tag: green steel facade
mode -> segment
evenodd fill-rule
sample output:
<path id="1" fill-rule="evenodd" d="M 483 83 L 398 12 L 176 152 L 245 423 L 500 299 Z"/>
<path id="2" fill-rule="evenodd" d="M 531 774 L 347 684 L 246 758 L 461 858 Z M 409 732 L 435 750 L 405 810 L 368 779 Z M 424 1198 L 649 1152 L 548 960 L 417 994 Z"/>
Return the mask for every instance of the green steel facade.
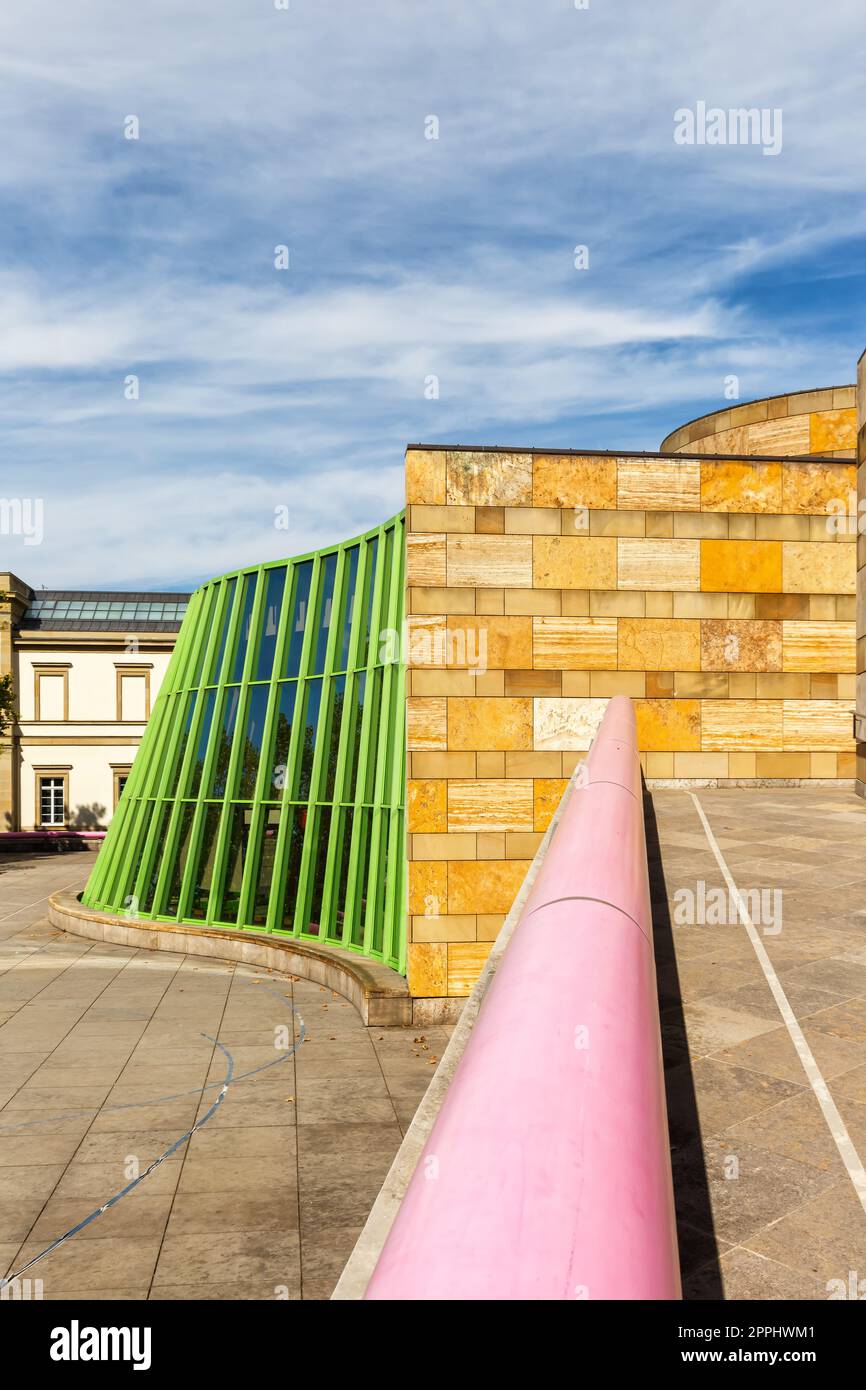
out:
<path id="1" fill-rule="evenodd" d="M 306 556 L 238 571 L 207 583 L 193 594 L 171 661 L 121 800 L 82 899 L 86 907 L 148 920 L 253 929 L 343 946 L 405 971 L 405 666 L 400 648 L 404 611 L 404 518 L 402 514 L 363 536 Z"/>

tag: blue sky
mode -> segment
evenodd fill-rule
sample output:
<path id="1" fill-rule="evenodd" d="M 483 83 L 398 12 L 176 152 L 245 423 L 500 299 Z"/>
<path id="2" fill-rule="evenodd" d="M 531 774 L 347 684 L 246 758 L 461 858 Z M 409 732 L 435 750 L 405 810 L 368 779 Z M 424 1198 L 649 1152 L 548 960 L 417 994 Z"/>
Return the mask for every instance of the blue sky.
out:
<path id="1" fill-rule="evenodd" d="M 35 586 L 179 589 L 237 565 L 307 550 L 372 526 L 401 506 L 403 448 L 410 441 L 653 449 L 676 424 L 723 405 L 725 376 L 737 374 L 742 398 L 850 381 L 865 341 L 866 211 L 864 200 L 866 13 L 861 0 L 793 7 L 788 0 L 735 0 L 711 8 L 686 0 L 592 0 L 584 11 L 566 0 L 288 0 L 152 0 L 137 8 L 106 0 L 46 0 L 0 13 L 0 198 L 0 498 L 43 498 L 44 543 L 0 534 L 0 561 Z M 784 142 L 777 158 L 754 146 L 679 146 L 673 141 L 674 111 L 697 103 L 780 108 Z M 290 247 L 290 270 L 274 269 L 274 247 Z M 575 245 L 589 246 L 589 270 L 574 269 Z M 124 379 L 139 377 L 139 400 L 124 399 Z M 139 118 L 140 139 L 124 139 L 126 116 Z M 439 399 L 425 399 L 425 378 L 439 377 Z M 289 531 L 274 528 L 275 508 L 288 508 Z M 439 140 L 425 139 L 427 116 L 439 118 Z"/>

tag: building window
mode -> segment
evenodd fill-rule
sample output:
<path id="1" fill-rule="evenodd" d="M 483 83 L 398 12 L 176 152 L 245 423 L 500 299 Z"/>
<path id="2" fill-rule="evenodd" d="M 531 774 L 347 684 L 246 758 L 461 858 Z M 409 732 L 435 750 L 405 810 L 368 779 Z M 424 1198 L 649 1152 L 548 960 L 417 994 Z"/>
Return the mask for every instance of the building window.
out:
<path id="1" fill-rule="evenodd" d="M 34 697 L 36 721 L 59 722 L 67 721 L 69 717 L 68 678 L 69 664 L 52 666 L 34 666 L 35 688 Z"/>
<path id="2" fill-rule="evenodd" d="M 65 777 L 59 776 L 40 776 L 39 781 L 39 805 L 40 825 L 46 827 L 57 826 L 61 827 L 65 825 L 66 814 Z"/>
<path id="3" fill-rule="evenodd" d="M 128 779 L 131 769 L 129 766 L 112 766 L 113 775 L 114 795 L 114 809 L 116 809 Z"/>
<path id="4" fill-rule="evenodd" d="M 117 719 L 121 722 L 146 722 L 150 713 L 150 666 L 115 663 L 116 675 Z"/>
<path id="5" fill-rule="evenodd" d="M 34 820 L 36 828 L 49 828 L 66 827 L 68 820 L 70 766 L 54 764 L 35 768 L 35 799 Z"/>

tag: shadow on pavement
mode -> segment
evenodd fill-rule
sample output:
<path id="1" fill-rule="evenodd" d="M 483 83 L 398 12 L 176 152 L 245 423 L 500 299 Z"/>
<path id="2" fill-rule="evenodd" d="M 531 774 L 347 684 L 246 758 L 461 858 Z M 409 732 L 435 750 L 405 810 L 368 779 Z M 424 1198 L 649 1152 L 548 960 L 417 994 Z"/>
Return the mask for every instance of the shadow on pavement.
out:
<path id="1" fill-rule="evenodd" d="M 693 1074 L 688 1046 L 657 824 L 651 795 L 644 789 L 644 812 L 657 974 L 665 980 L 662 1042 L 677 1221 L 683 1298 L 723 1299 L 723 1286 L 716 1251 L 712 1210 L 706 1173 Z M 688 1195 L 688 1221 L 684 1221 L 684 1194 Z"/>

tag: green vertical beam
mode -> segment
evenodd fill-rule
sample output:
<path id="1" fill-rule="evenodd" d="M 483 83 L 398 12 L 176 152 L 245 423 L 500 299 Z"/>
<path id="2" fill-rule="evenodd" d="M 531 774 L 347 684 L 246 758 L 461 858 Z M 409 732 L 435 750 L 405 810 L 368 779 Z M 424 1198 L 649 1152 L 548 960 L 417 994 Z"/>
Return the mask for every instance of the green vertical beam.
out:
<path id="1" fill-rule="evenodd" d="M 339 575 L 339 557 L 334 583 L 330 623 L 322 672 L 310 670 L 310 685 L 315 678 L 321 679 L 320 698 L 307 804 L 307 815 L 299 874 L 294 925 L 294 935 L 304 934 L 308 925 L 315 848 L 319 832 L 319 795 L 323 773 L 328 717 L 329 681 L 335 632 L 334 603 Z M 318 631 L 325 618 L 325 585 L 327 556 L 321 556 L 319 568 L 319 589 L 310 616 L 311 639 L 310 656 L 318 644 Z"/>
<path id="2" fill-rule="evenodd" d="M 336 900 L 337 880 L 343 834 L 343 820 L 340 806 L 346 772 L 347 744 L 349 725 L 347 695 L 351 688 L 351 677 L 348 672 L 351 658 L 351 636 L 350 649 L 344 680 L 344 692 L 333 789 L 330 801 L 331 817 L 327 845 L 318 845 L 318 854 L 326 856 L 323 894 L 320 912 L 320 939 L 331 936 L 330 924 L 339 906 Z M 340 554 L 336 573 L 326 669 L 333 673 L 338 647 L 342 642 L 347 605 L 351 603 L 349 550 Z M 327 679 L 325 724 L 320 726 L 318 741 L 324 742 L 322 779 L 327 776 L 327 758 L 333 739 L 333 722 L 336 718 L 336 678 L 331 673 Z"/>
<path id="3" fill-rule="evenodd" d="M 248 712 L 254 687 L 250 684 L 256 663 L 259 643 L 261 639 L 260 627 L 267 597 L 267 571 L 259 571 L 257 587 L 250 619 L 249 637 L 241 679 L 240 696 L 235 725 L 232 750 L 226 782 L 225 796 L 226 804 L 232 804 L 239 799 L 234 795 L 239 776 L 239 770 L 243 755 Z M 255 806 L 252 802 L 250 831 L 247 844 L 248 852 L 243 866 L 242 881 L 237 917 L 238 926 L 245 923 L 250 879 L 255 869 L 255 841 L 256 821 Z"/>
<path id="4" fill-rule="evenodd" d="M 275 736 L 282 685 L 281 677 L 291 638 L 291 622 L 296 570 L 290 562 L 280 562 L 286 570 L 275 638 L 274 656 L 269 685 L 269 695 L 263 730 L 260 758 L 253 798 L 253 819 L 250 832 L 250 863 L 246 866 L 238 920 L 243 923 L 251 919 L 256 887 L 255 876 L 259 846 L 259 836 L 263 834 L 268 810 L 273 809 L 272 803 L 265 807 L 265 793 L 270 787 L 272 769 L 269 764 L 271 746 Z M 261 583 L 266 594 L 268 574 L 266 570 Z"/>
<path id="5" fill-rule="evenodd" d="M 326 650 L 321 676 L 322 684 L 308 800 L 309 806 L 299 878 L 297 921 L 301 932 L 306 932 L 309 922 L 312 887 L 312 875 L 319 853 L 327 853 L 327 846 L 319 846 L 320 813 L 321 797 L 327 770 L 327 756 L 332 715 L 330 707 L 332 688 L 332 679 L 338 624 L 335 620 L 339 613 L 338 599 L 341 594 L 345 569 L 345 551 L 339 551 L 337 556 Z M 321 568 L 321 613 L 316 605 L 313 642 L 317 646 L 318 629 L 325 620 L 324 559 Z M 329 829 L 333 829 L 333 815 Z"/>
<path id="6" fill-rule="evenodd" d="M 366 687 L 362 721 L 356 782 L 355 813 L 353 819 L 353 836 L 345 901 L 351 908 L 344 926 L 343 945 L 352 946 L 356 927 L 360 922 L 363 909 L 362 896 L 367 884 L 366 866 L 362 857 L 365 841 L 369 847 L 369 832 L 364 831 L 367 818 L 364 810 L 367 800 L 366 789 L 374 777 L 380 707 L 374 696 L 377 674 L 381 683 L 382 673 L 377 667 L 379 615 L 385 584 L 385 528 L 381 526 L 376 534 L 376 557 L 371 576 L 372 587 L 369 601 L 363 605 L 365 610 L 362 622 L 366 626 L 366 611 L 370 612 L 370 630 L 366 656 Z M 366 600 L 366 588 L 360 595 Z M 368 543 L 368 557 L 373 546 Z"/>
<path id="7" fill-rule="evenodd" d="M 404 896 L 406 876 L 406 851 L 402 805 L 405 783 L 405 691 L 406 669 L 402 651 L 399 660 L 392 672 L 394 698 L 390 712 L 389 742 L 391 750 L 390 778 L 384 794 L 389 824 L 387 852 L 388 873 L 384 909 L 382 952 L 383 959 L 402 971 L 405 967 L 406 926 Z M 400 523 L 395 524 L 393 573 L 396 589 L 395 623 L 400 633 L 400 643 L 404 641 L 405 539 Z"/>
<path id="8" fill-rule="evenodd" d="M 376 931 L 383 908 L 381 889 L 385 870 L 383 855 L 387 848 L 385 799 L 388 752 L 394 736 L 394 711 L 393 666 L 383 665 L 373 800 L 373 806 L 367 886 L 367 910 L 365 914 L 363 948 L 366 954 L 373 954 Z M 396 528 L 392 528 L 387 549 L 390 565 L 382 586 L 380 609 L 375 626 L 378 650 L 381 650 L 381 634 L 384 629 L 392 633 L 396 629 L 399 606 L 400 566 L 395 561 L 397 546 Z"/>
<path id="9" fill-rule="evenodd" d="M 356 740 L 356 693 L 363 678 L 365 682 L 365 703 L 360 715 L 359 756 L 355 772 L 355 787 L 351 788 L 343 784 L 347 802 L 351 802 L 352 824 L 350 835 L 349 862 L 344 903 L 344 915 L 341 945 L 351 947 L 354 926 L 357 917 L 359 862 L 361 839 L 361 819 L 357 809 L 363 797 L 358 794 L 365 784 L 370 729 L 374 727 L 370 698 L 371 670 L 369 662 L 369 648 L 361 660 L 368 607 L 367 594 L 375 581 L 373 550 L 373 540 L 381 541 L 380 531 L 362 543 L 356 579 L 356 596 L 350 645 L 349 664 L 353 671 L 351 679 L 351 706 L 348 716 L 344 718 L 347 757 Z"/>
<path id="10" fill-rule="evenodd" d="M 214 672 L 215 688 L 215 714 L 221 719 L 227 680 L 240 628 L 243 605 L 245 572 L 237 574 L 232 598 L 233 602 L 226 639 L 219 670 Z M 217 832 L 208 904 L 205 921 L 216 921 L 229 842 L 231 819 L 228 796 L 230 786 L 229 777 L 230 767 L 227 771 L 226 787 L 222 797 L 223 810 Z"/>

